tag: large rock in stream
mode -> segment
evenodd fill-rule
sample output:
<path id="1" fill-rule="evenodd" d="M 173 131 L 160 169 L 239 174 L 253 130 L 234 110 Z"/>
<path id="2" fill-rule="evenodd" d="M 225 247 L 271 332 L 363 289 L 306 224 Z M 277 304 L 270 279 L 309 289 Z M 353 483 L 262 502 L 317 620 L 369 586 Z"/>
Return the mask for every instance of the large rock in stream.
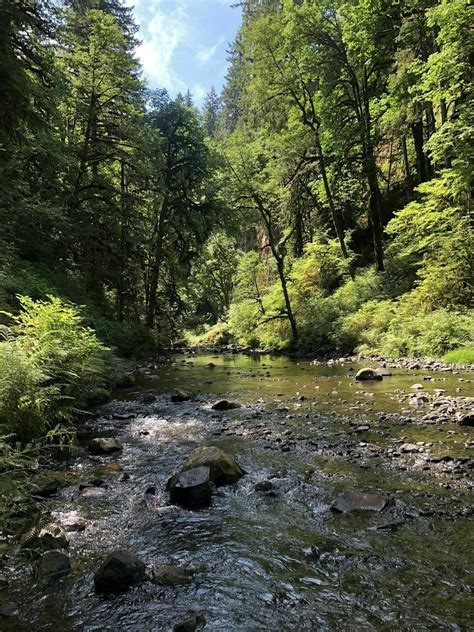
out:
<path id="1" fill-rule="evenodd" d="M 166 489 L 170 494 L 170 501 L 187 508 L 195 508 L 208 505 L 212 499 L 213 489 L 210 473 L 210 467 L 206 466 L 201 466 L 179 472 L 170 478 L 167 483 Z"/>
<path id="2" fill-rule="evenodd" d="M 36 570 L 39 577 L 46 579 L 58 579 L 67 576 L 71 570 L 71 564 L 69 556 L 63 552 L 58 550 L 50 550 L 43 554 L 37 566 Z"/>
<path id="3" fill-rule="evenodd" d="M 96 592 L 105 593 L 111 593 L 120 592 L 145 579 L 146 573 L 146 568 L 144 563 L 131 551 L 127 549 L 118 549 L 108 554 L 104 561 L 94 575 L 94 584 Z"/>
<path id="4" fill-rule="evenodd" d="M 112 437 L 96 437 L 89 442 L 88 449 L 89 453 L 93 455 L 107 455 L 122 451 L 123 449 L 122 445 L 120 444 L 118 440 Z"/>
<path id="5" fill-rule="evenodd" d="M 228 454 L 215 446 L 197 448 L 191 453 L 182 469 L 183 471 L 202 466 L 206 466 L 210 468 L 210 480 L 218 486 L 223 485 L 233 484 L 243 476 L 245 472 L 235 460 L 234 457 Z"/>
<path id="6" fill-rule="evenodd" d="M 231 402 L 227 400 L 219 400 L 213 404 L 211 408 L 214 410 L 219 411 L 227 411 L 236 409 L 241 408 L 241 404 L 240 404 L 236 402 Z"/>
<path id="7" fill-rule="evenodd" d="M 383 376 L 381 375 L 375 370 L 371 368 L 362 368 L 357 372 L 355 376 L 355 380 L 360 381 L 378 381 L 383 380 Z"/>
<path id="8" fill-rule="evenodd" d="M 357 492 L 347 492 L 339 495 L 338 497 L 331 507 L 331 510 L 338 513 L 347 513 L 360 510 L 373 511 L 380 512 L 389 504 L 389 500 L 385 497 L 378 494 Z"/>

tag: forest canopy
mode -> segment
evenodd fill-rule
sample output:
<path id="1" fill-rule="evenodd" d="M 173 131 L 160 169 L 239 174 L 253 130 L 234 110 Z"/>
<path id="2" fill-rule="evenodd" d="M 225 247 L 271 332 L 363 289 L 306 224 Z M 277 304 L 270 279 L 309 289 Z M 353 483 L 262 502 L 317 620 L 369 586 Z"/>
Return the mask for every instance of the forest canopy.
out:
<path id="1" fill-rule="evenodd" d="M 241 3 L 242 25 L 228 52 L 228 74 L 221 94 L 212 89 L 199 109 L 189 92 L 176 97 L 147 87 L 136 54 L 138 34 L 131 9 L 118 0 L 21 0 L 0 5 L 0 228 L 0 300 L 4 312 L 16 314 L 49 296 L 72 306 L 99 340 L 122 356 L 135 357 L 184 339 L 193 343 L 229 343 L 318 354 L 364 351 L 393 355 L 439 355 L 461 348 L 465 354 L 473 346 L 472 291 L 472 50 L 469 7 L 467 0 L 303 0 L 299 1 L 247 0 Z"/>

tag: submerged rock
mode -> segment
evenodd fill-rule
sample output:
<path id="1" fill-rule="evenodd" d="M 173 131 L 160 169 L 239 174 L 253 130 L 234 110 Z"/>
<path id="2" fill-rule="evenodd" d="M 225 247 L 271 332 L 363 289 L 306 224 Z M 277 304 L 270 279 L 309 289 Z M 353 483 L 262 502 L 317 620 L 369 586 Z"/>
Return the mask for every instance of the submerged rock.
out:
<path id="1" fill-rule="evenodd" d="M 200 466 L 177 473 L 168 480 L 166 488 L 170 495 L 170 501 L 188 508 L 194 508 L 207 505 L 211 502 L 213 491 L 209 466 Z"/>
<path id="2" fill-rule="evenodd" d="M 190 394 L 186 392 L 181 390 L 177 390 L 172 396 L 171 394 L 171 402 L 175 403 L 179 403 L 187 401 L 191 398 Z"/>
<path id="3" fill-rule="evenodd" d="M 213 404 L 211 408 L 214 410 L 221 411 L 226 411 L 236 409 L 241 407 L 241 404 L 235 402 L 231 402 L 227 400 L 219 400 Z"/>
<path id="4" fill-rule="evenodd" d="M 387 377 L 392 376 L 392 374 L 391 370 L 385 367 L 380 367 L 375 370 L 375 372 L 376 374 L 383 377 Z"/>
<path id="5" fill-rule="evenodd" d="M 50 550 L 43 554 L 37 566 L 37 572 L 41 578 L 56 579 L 67 576 L 71 569 L 71 565 L 69 556 L 63 552 L 58 550 Z"/>
<path id="6" fill-rule="evenodd" d="M 17 617 L 19 614 L 19 610 L 17 604 L 13 602 L 9 602 L 4 604 L 3 604 L 0 609 L 0 615 L 5 618 L 10 618 Z"/>
<path id="7" fill-rule="evenodd" d="M 347 492 L 339 495 L 338 497 L 331 507 L 331 510 L 338 513 L 347 513 L 358 510 L 381 511 L 388 505 L 388 499 L 380 495 L 372 493 L 352 492 Z"/>
<path id="8" fill-rule="evenodd" d="M 274 485 L 271 481 L 267 479 L 259 482 L 255 484 L 254 489 L 255 491 L 260 492 L 266 492 L 273 491 L 274 489 Z"/>
<path id="9" fill-rule="evenodd" d="M 202 629 L 206 623 L 206 619 L 202 613 L 195 611 L 191 610 L 186 613 L 184 618 L 174 626 L 174 632 L 195 632 Z"/>
<path id="10" fill-rule="evenodd" d="M 173 586 L 181 584 L 187 584 L 191 582 L 193 575 L 192 571 L 184 567 L 169 565 L 161 565 L 163 566 L 156 567 L 152 569 L 151 578 L 154 583 L 163 586 Z"/>
<path id="11" fill-rule="evenodd" d="M 202 466 L 208 466 L 210 469 L 210 480 L 217 485 L 225 485 L 234 483 L 244 475 L 244 471 L 238 464 L 233 457 L 216 447 L 212 446 L 208 447 L 201 447 L 194 450 L 188 458 L 184 466 L 183 471 Z"/>
<path id="12" fill-rule="evenodd" d="M 360 381 L 378 381 L 383 380 L 383 376 L 377 373 L 374 369 L 368 368 L 363 368 L 358 371 L 355 376 L 355 380 Z"/>
<path id="13" fill-rule="evenodd" d="M 118 440 L 112 437 L 96 437 L 89 442 L 88 449 L 89 453 L 93 455 L 107 455 L 118 452 L 123 450 L 123 447 Z"/>
<path id="14" fill-rule="evenodd" d="M 104 561 L 94 575 L 94 584 L 96 592 L 105 593 L 109 593 L 120 592 L 141 581 L 145 578 L 146 571 L 145 564 L 137 557 L 135 553 L 127 549 L 118 549 L 108 554 Z"/>
<path id="15" fill-rule="evenodd" d="M 56 478 L 50 477 L 35 481 L 34 485 L 35 487 L 33 495 L 43 498 L 50 498 L 58 492 L 60 485 L 59 481 Z"/>

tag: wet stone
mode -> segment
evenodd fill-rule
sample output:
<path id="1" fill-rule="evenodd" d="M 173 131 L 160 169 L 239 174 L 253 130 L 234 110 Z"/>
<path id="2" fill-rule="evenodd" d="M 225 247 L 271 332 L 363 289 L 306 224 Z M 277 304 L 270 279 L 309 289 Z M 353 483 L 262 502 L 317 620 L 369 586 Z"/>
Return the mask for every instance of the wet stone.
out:
<path id="1" fill-rule="evenodd" d="M 203 614 L 199 612 L 190 610 L 186 613 L 185 617 L 174 626 L 174 632 L 194 632 L 198 631 L 202 629 L 206 623 L 206 620 Z"/>
<path id="2" fill-rule="evenodd" d="M 180 390 L 178 390 L 172 395 L 171 396 L 171 402 L 176 403 L 181 403 L 190 400 L 191 397 L 190 394 L 184 391 Z"/>
<path id="3" fill-rule="evenodd" d="M 221 411 L 226 411 L 236 409 L 241 407 L 241 405 L 240 404 L 235 402 L 231 402 L 227 400 L 219 400 L 213 404 L 211 408 L 214 410 Z"/>
<path id="4" fill-rule="evenodd" d="M 19 614 L 19 610 L 17 604 L 13 602 L 9 602 L 4 604 L 0 607 L 0 615 L 4 618 L 10 618 L 17 617 Z"/>
<path id="5" fill-rule="evenodd" d="M 69 541 L 63 528 L 60 525 L 52 524 L 44 527 L 39 531 L 38 540 L 39 544 L 42 548 L 49 549 L 54 549 L 69 548 Z"/>
<path id="6" fill-rule="evenodd" d="M 419 452 L 419 448 L 416 444 L 405 443 L 400 446 L 399 451 L 402 453 L 410 453 Z"/>
<path id="7" fill-rule="evenodd" d="M 151 578 L 154 584 L 165 586 L 173 586 L 183 584 L 189 584 L 191 581 L 194 573 L 189 569 L 183 567 L 170 565 L 162 565 L 152 569 Z"/>
<path id="8" fill-rule="evenodd" d="M 238 464 L 233 457 L 216 447 L 210 446 L 195 449 L 188 458 L 184 466 L 183 470 L 187 470 L 201 466 L 208 466 L 210 469 L 210 480 L 217 485 L 225 485 L 234 483 L 244 475 L 244 471 Z"/>
<path id="9" fill-rule="evenodd" d="M 355 376 L 355 380 L 360 381 L 378 381 L 383 380 L 383 376 L 378 373 L 372 368 L 363 368 L 358 371 Z"/>
<path id="10" fill-rule="evenodd" d="M 195 508 L 209 504 L 212 498 L 213 490 L 209 466 L 199 466 L 176 474 L 168 480 L 166 487 L 170 494 L 170 498 L 171 502 L 189 508 Z"/>
<path id="11" fill-rule="evenodd" d="M 331 510 L 338 513 L 348 513 L 353 511 L 362 510 L 373 511 L 380 512 L 387 506 L 388 502 L 387 498 L 377 494 L 357 492 L 347 492 L 339 495 L 338 497 L 331 507 Z"/>
<path id="12" fill-rule="evenodd" d="M 110 437 L 96 437 L 89 442 L 88 449 L 89 453 L 93 455 L 107 455 L 115 453 L 123 450 L 122 446 L 116 438 Z"/>
<path id="13" fill-rule="evenodd" d="M 61 527 L 67 532 L 80 532 L 85 530 L 87 525 L 86 520 L 80 516 L 75 513 L 69 516 L 68 516 L 63 520 L 61 520 Z"/>
<path id="14" fill-rule="evenodd" d="M 69 556 L 63 552 L 58 550 L 51 550 L 44 553 L 39 562 L 37 568 L 37 572 L 40 577 L 50 579 L 56 579 L 67 576 L 71 569 L 71 565 Z"/>
<path id="15" fill-rule="evenodd" d="M 48 498 L 54 496 L 58 492 L 59 488 L 59 481 L 54 478 L 47 478 L 42 480 L 35 482 L 35 487 L 33 495 L 43 498 Z"/>
<path id="16" fill-rule="evenodd" d="M 265 480 L 259 482 L 255 484 L 254 489 L 255 491 L 260 492 L 266 492 L 273 491 L 274 489 L 274 484 L 269 480 Z"/>
<path id="17" fill-rule="evenodd" d="M 135 553 L 127 549 L 119 549 L 108 554 L 104 561 L 94 575 L 94 584 L 96 592 L 105 593 L 111 593 L 120 592 L 145 579 L 146 570 L 145 565 L 136 555 Z"/>
<path id="18" fill-rule="evenodd" d="M 462 426 L 469 427 L 473 427 L 474 425 L 474 412 L 466 414 L 459 419 L 459 424 Z"/>

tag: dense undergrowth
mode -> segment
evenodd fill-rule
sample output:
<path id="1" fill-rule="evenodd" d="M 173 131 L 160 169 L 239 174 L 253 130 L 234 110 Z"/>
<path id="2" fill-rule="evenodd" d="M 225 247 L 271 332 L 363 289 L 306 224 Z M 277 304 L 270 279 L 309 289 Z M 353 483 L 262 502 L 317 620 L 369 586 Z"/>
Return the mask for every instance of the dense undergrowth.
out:
<path id="1" fill-rule="evenodd" d="M 371 267 L 357 270 L 353 279 L 348 272 L 349 261 L 342 259 L 336 240 L 322 238 L 306 246 L 302 256 L 291 261 L 288 277 L 288 289 L 298 328 L 298 337 L 295 341 L 286 315 L 281 287 L 270 260 L 252 251 L 241 256 L 235 278 L 235 288 L 227 319 L 187 337 L 191 344 L 231 343 L 316 354 L 331 354 L 356 352 L 381 354 L 389 357 L 412 356 L 446 356 L 451 361 L 468 362 L 474 347 L 474 319 L 472 309 L 472 236 L 461 199 L 465 188 L 459 175 L 447 169 L 441 177 L 419 186 L 418 198 L 400 210 L 386 228 L 391 240 L 387 249 L 386 270 L 378 273 Z"/>
<path id="2" fill-rule="evenodd" d="M 14 313 L 3 311 L 0 329 L 0 513 L 4 517 L 13 511 L 15 502 L 24 497 L 36 469 L 41 448 L 50 444 L 60 445 L 74 441 L 73 420 L 88 407 L 108 397 L 119 367 L 117 358 L 98 338 L 94 330 L 87 326 L 79 308 L 54 296 L 36 301 L 27 296 L 17 296 L 18 311 Z"/>

